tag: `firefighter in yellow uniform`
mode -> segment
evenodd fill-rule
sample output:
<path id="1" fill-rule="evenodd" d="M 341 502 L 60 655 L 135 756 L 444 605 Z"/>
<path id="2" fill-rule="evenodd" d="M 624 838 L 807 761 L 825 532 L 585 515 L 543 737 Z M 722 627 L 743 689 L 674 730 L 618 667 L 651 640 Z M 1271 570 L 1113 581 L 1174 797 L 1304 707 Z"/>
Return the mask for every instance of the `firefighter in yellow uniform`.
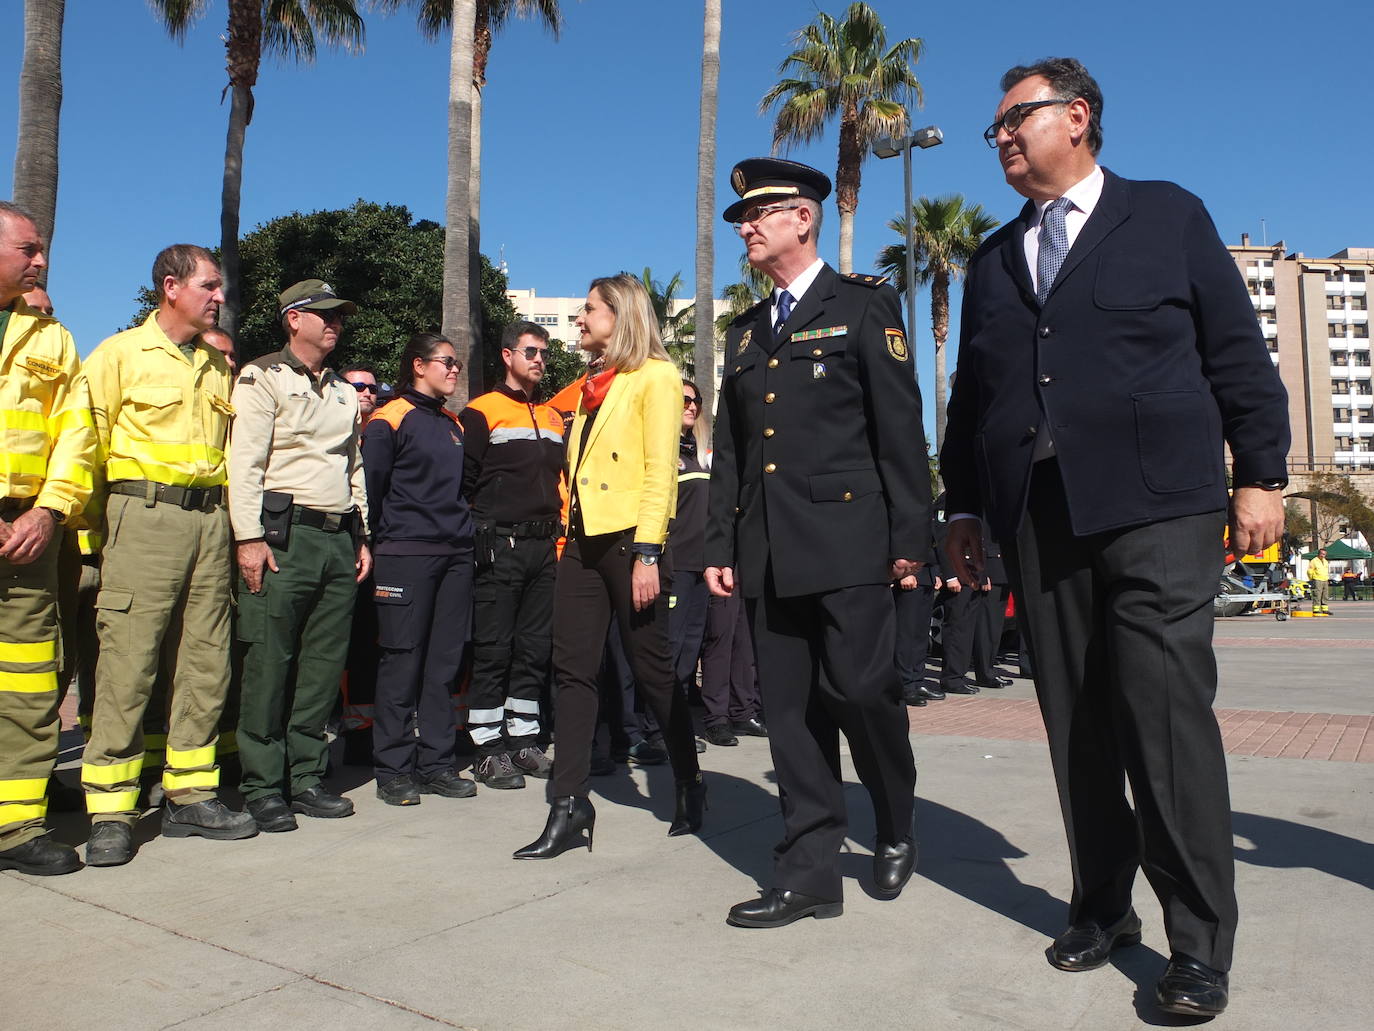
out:
<path id="1" fill-rule="evenodd" d="M 80 512 L 90 493 L 94 440 L 90 416 L 77 376 L 79 364 L 71 336 L 59 322 L 29 307 L 22 299 L 45 266 L 42 241 L 31 218 L 7 202 L 0 202 L 0 869 L 43 875 L 67 874 L 81 866 L 74 849 L 44 834 L 48 784 L 57 754 L 59 730 L 58 699 L 57 563 L 64 520 Z"/>
<path id="2" fill-rule="evenodd" d="M 1308 579 L 1311 586 L 1312 612 L 1314 616 L 1329 616 L 1330 575 L 1326 549 L 1321 548 L 1309 562 L 1307 572 Z"/>
<path id="3" fill-rule="evenodd" d="M 229 682 L 230 604 L 229 527 L 225 495 L 227 434 L 232 414 L 229 371 L 224 356 L 204 343 L 199 335 L 214 325 L 223 298 L 221 273 L 212 255 L 203 248 L 179 243 L 160 252 L 152 269 L 160 307 L 142 324 L 105 340 L 87 359 L 80 378 L 87 386 L 108 492 L 97 623 L 100 644 L 91 737 L 82 763 L 82 781 L 92 825 L 85 861 L 92 866 L 116 866 L 131 859 L 144 749 L 143 719 L 161 663 L 167 664 L 171 701 L 162 784 L 166 798 L 161 830 L 165 837 L 246 838 L 258 833 L 251 816 L 228 809 L 218 798 L 217 729 Z"/>

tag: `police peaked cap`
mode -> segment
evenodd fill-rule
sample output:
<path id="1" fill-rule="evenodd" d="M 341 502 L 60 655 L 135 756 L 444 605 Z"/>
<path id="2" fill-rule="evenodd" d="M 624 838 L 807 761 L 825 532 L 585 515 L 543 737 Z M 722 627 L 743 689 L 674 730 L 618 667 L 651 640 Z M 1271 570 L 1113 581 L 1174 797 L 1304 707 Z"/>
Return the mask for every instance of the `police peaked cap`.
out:
<path id="1" fill-rule="evenodd" d="M 727 222 L 735 222 L 750 208 L 756 205 L 796 198 L 803 198 L 821 202 L 831 193 L 831 181 L 823 172 L 801 163 L 769 157 L 745 159 L 734 166 L 731 175 L 731 185 L 741 199 L 730 205 L 722 215 Z"/>

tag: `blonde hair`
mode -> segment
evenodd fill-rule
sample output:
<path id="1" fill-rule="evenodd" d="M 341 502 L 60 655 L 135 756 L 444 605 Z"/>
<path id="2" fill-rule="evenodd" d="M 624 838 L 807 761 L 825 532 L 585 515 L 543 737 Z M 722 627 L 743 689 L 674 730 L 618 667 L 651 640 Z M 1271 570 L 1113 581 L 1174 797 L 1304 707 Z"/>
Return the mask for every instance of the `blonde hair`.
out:
<path id="1" fill-rule="evenodd" d="M 650 359 L 670 360 L 661 340 L 657 321 L 650 298 L 643 284 L 633 276 L 623 273 L 615 276 L 593 279 L 588 292 L 595 290 L 616 318 L 610 341 L 605 352 L 606 367 L 625 372 L 637 371 Z"/>
<path id="2" fill-rule="evenodd" d="M 704 408 L 704 401 L 700 390 L 694 382 L 684 377 L 682 381 L 684 387 L 691 387 L 699 400 L 697 408 L 697 416 L 692 429 L 697 451 L 697 461 L 703 464 L 711 443 L 711 422 L 710 415 Z"/>

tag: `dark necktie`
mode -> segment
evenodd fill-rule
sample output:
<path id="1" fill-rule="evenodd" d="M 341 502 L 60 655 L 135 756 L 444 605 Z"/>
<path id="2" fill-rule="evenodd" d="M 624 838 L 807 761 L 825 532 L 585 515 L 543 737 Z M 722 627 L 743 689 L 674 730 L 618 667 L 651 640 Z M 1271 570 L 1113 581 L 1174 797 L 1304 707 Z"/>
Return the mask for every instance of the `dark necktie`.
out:
<path id="1" fill-rule="evenodd" d="M 1048 205 L 1043 212 L 1037 259 L 1037 298 L 1043 306 L 1069 249 L 1066 230 L 1066 214 L 1073 206 L 1073 202 L 1061 197 Z"/>
<path id="2" fill-rule="evenodd" d="M 777 302 L 778 316 L 773 328 L 773 333 L 775 340 L 779 337 L 782 327 L 790 316 L 795 302 L 793 298 L 787 290 L 781 290 Z"/>

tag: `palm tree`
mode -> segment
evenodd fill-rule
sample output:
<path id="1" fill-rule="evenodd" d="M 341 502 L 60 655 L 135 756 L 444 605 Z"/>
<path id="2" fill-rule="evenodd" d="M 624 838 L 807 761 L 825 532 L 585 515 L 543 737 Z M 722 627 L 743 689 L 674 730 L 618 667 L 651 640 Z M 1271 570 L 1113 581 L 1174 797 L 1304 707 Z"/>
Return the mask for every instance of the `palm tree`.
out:
<path id="1" fill-rule="evenodd" d="M 58 177 L 58 144 L 60 109 L 62 97 L 61 52 L 65 0 L 26 0 L 24 15 L 24 50 L 20 81 L 18 128 L 12 196 L 14 202 L 32 215 L 40 236 L 50 250 L 54 227 Z M 39 285 L 46 285 L 48 270 L 40 272 Z"/>
<path id="2" fill-rule="evenodd" d="M 228 25 L 225 42 L 231 104 L 226 143 L 221 205 L 221 256 L 225 279 L 225 302 L 220 311 L 220 326 L 233 335 L 237 327 L 240 299 L 238 239 L 244 141 L 255 103 L 254 90 L 263 55 L 275 54 L 285 59 L 311 63 L 316 55 L 316 36 L 329 45 L 360 53 L 364 38 L 364 25 L 354 0 L 228 0 Z M 206 12 L 211 0 L 150 0 L 151 8 L 174 40 L 183 43 L 192 24 Z"/>
<path id="3" fill-rule="evenodd" d="M 715 321 L 715 328 L 717 336 L 723 336 L 732 321 L 761 301 L 771 296 L 774 284 L 770 277 L 750 265 L 746 257 L 741 256 L 739 261 L 741 280 L 725 287 L 722 292 L 722 297 L 727 303 L 727 308 Z"/>
<path id="4" fill-rule="evenodd" d="M 715 205 L 714 186 L 716 155 L 716 126 L 722 10 L 722 0 L 705 0 L 699 134 L 695 276 L 696 300 L 714 297 L 714 247 Z M 694 369 L 703 370 L 697 385 L 702 398 L 702 411 L 709 413 L 714 410 L 715 376 L 715 336 L 712 323 L 712 305 L 695 304 Z"/>
<path id="5" fill-rule="evenodd" d="M 760 104 L 761 114 L 777 104 L 773 135 L 773 152 L 820 138 L 827 123 L 838 115 L 840 129 L 835 199 L 840 214 L 839 265 L 841 274 L 852 272 L 853 226 L 861 179 L 861 166 L 875 138 L 905 134 L 908 124 L 907 101 L 920 106 L 924 95 L 911 66 L 919 60 L 924 44 L 920 38 L 908 38 L 887 49 L 885 26 L 866 2 L 850 4 L 842 22 L 823 12 L 794 38 L 797 47 L 779 66 L 780 75 L 793 69 L 795 77 L 784 78 L 766 93 Z"/>
<path id="6" fill-rule="evenodd" d="M 945 345 L 949 327 L 949 290 L 951 281 L 961 279 L 969 261 L 986 236 L 1001 224 L 978 204 L 966 205 L 963 195 L 952 194 L 935 198 L 919 197 L 912 208 L 915 276 L 918 285 L 930 284 L 932 329 L 935 345 L 935 391 L 937 452 L 943 443 L 946 417 Z M 888 225 L 904 242 L 884 247 L 874 263 L 878 269 L 893 277 L 899 292 L 906 292 L 906 218 L 889 220 Z"/>
<path id="7" fill-rule="evenodd" d="M 676 311 L 677 293 L 682 284 L 681 272 L 677 272 L 665 283 L 654 279 L 651 267 L 645 267 L 640 278 L 650 300 L 665 348 L 674 362 L 687 375 L 695 375 L 695 304 L 689 304 Z"/>
<path id="8" fill-rule="evenodd" d="M 452 0 L 451 22 L 447 176 L 442 331 L 454 344 L 456 353 L 467 361 L 468 380 L 459 379 L 458 388 L 445 406 L 460 412 L 474 393 L 481 393 L 481 357 L 477 343 L 480 339 L 479 314 L 480 304 L 473 286 L 474 273 L 472 260 L 472 213 L 469 174 L 472 163 L 472 123 L 474 51 L 475 0 Z"/>

